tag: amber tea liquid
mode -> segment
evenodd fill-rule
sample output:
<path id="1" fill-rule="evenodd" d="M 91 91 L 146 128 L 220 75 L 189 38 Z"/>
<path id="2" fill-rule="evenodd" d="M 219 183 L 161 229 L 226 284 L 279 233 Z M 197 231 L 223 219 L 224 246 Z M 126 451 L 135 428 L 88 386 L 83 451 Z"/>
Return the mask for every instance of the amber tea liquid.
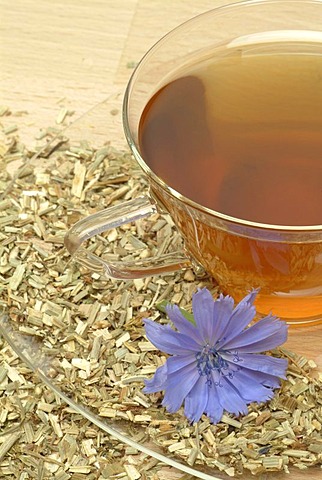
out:
<path id="1" fill-rule="evenodd" d="M 320 44 L 293 42 L 282 42 L 277 44 L 254 44 L 233 48 L 223 47 L 175 75 L 173 79 L 159 90 L 148 103 L 141 117 L 139 143 L 144 160 L 157 175 L 178 192 L 204 206 L 233 217 L 263 224 L 294 226 L 322 225 L 322 48 Z M 215 267 L 221 282 L 225 286 L 225 270 L 232 268 L 242 292 L 246 283 L 249 288 L 261 286 L 262 310 L 268 311 L 280 308 L 277 314 L 292 318 L 310 317 L 322 312 L 322 242 L 310 245 L 292 244 L 277 241 L 260 243 L 247 239 L 240 239 L 223 231 L 219 233 L 207 232 L 207 226 L 197 222 L 193 229 L 186 228 L 185 237 L 196 259 L 201 251 L 214 262 L 220 248 L 220 259 Z M 177 223 L 190 222 L 183 212 L 175 212 Z M 266 304 L 265 296 L 274 293 L 274 301 Z M 230 291 L 230 284 L 226 282 L 226 292 Z"/>

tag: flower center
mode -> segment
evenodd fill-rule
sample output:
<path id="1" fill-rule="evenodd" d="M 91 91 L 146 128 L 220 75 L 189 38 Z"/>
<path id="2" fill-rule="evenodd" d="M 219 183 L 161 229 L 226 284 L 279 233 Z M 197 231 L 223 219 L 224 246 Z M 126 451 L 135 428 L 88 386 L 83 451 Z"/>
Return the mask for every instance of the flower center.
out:
<path id="1" fill-rule="evenodd" d="M 234 375 L 235 371 L 239 370 L 240 367 L 233 365 L 223 358 L 219 351 L 218 351 L 213 347 L 207 344 L 202 349 L 200 352 L 196 353 L 197 366 L 198 372 L 202 376 L 206 376 L 208 385 L 211 386 L 213 382 L 217 386 L 223 386 L 220 382 L 220 376 L 227 376 L 231 379 Z M 234 352 L 234 356 L 233 360 L 235 364 L 240 361 L 239 357 L 238 352 Z M 217 379 L 219 380 L 214 382 L 212 374 L 213 370 L 216 374 Z M 222 353 L 232 353 L 227 351 Z"/>

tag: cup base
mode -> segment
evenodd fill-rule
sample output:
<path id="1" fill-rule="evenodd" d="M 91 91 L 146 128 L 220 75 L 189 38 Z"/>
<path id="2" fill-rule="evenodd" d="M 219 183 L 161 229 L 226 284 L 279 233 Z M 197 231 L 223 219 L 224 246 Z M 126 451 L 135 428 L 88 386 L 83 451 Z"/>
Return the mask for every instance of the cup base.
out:
<path id="1" fill-rule="evenodd" d="M 261 318 L 271 314 L 286 322 L 286 323 L 292 327 L 307 327 L 322 324 L 322 296 L 320 295 L 308 297 L 298 297 L 274 294 L 269 295 L 258 293 L 254 304 L 258 315 Z M 224 293 L 232 296 L 236 303 L 242 300 L 247 292 L 243 290 L 233 291 L 229 289 L 225 289 Z"/>
<path id="2" fill-rule="evenodd" d="M 322 324 L 322 315 L 317 315 L 319 316 L 314 317 L 298 319 L 291 318 L 287 318 L 279 317 L 281 321 L 282 320 L 285 321 L 289 326 L 293 328 L 300 327 L 307 327 Z"/>
<path id="3" fill-rule="evenodd" d="M 290 297 L 281 297 L 277 295 L 268 296 L 259 294 L 255 302 L 255 305 L 258 313 L 263 316 L 267 315 L 271 313 L 293 327 L 302 327 L 322 324 L 322 296 L 313 296 L 309 298 L 302 297 L 298 298 Z"/>

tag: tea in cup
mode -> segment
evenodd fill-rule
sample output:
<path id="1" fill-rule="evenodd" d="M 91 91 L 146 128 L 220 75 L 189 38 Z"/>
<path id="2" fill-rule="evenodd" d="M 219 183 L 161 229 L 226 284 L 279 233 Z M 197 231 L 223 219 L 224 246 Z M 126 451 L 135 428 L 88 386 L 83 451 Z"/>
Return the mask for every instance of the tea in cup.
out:
<path id="1" fill-rule="evenodd" d="M 78 260 L 115 278 L 136 278 L 178 269 L 195 260 L 216 280 L 223 292 L 232 295 L 237 302 L 254 287 L 260 289 L 256 302 L 257 311 L 263 314 L 271 313 L 296 325 L 322 323 L 322 1 L 262 0 L 228 4 L 201 15 L 178 27 L 158 42 L 140 62 L 129 82 L 124 99 L 123 120 L 126 137 L 134 156 L 148 178 L 150 189 L 150 197 L 141 197 L 82 219 L 67 234 L 65 244 Z M 148 215 L 160 209 L 168 211 L 184 240 L 186 252 L 146 260 L 144 265 L 111 264 L 95 256 L 81 246 L 84 240 L 102 231 Z"/>

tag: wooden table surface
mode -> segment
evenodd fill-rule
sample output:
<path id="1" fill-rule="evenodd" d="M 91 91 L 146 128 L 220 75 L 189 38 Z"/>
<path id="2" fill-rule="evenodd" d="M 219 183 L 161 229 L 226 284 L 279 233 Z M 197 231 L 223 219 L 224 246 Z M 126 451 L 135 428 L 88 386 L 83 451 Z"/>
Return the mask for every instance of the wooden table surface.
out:
<path id="1" fill-rule="evenodd" d="M 14 112 L 24 112 L 6 119 L 7 125 L 11 122 L 19 126 L 19 135 L 25 144 L 32 145 L 39 129 L 54 125 L 62 106 L 74 112 L 73 119 L 80 115 L 115 91 L 123 92 L 131 72 L 130 64 L 137 62 L 140 58 L 155 41 L 172 28 L 191 17 L 226 2 L 218 0 L 116 0 L 0 0 L 0 105 L 8 106 Z M 315 359 L 322 369 L 322 325 L 305 329 L 292 329 L 290 333 L 289 348 Z M 169 469 L 168 478 L 181 478 L 182 474 Z M 309 474 L 311 480 L 322 478 L 322 472 Z M 298 480 L 304 478 L 302 472 L 291 477 Z"/>

